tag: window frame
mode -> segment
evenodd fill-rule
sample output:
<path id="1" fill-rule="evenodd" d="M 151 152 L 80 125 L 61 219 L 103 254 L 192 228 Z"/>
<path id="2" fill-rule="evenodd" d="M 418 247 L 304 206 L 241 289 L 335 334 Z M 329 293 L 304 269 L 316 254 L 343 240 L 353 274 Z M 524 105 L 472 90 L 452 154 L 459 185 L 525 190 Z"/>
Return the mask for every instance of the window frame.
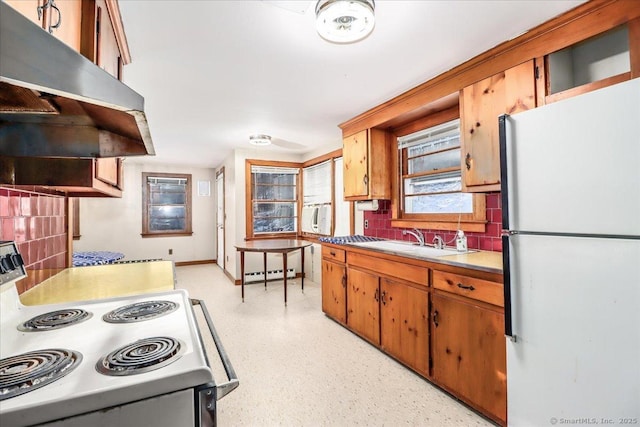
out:
<path id="1" fill-rule="evenodd" d="M 193 234 L 192 227 L 192 174 L 142 172 L 142 231 L 141 235 L 143 238 L 150 237 L 163 237 L 190 236 Z M 159 177 L 177 179 L 186 179 L 187 182 L 185 190 L 185 229 L 172 231 L 171 230 L 153 231 L 149 229 L 149 208 L 152 204 L 150 199 L 151 193 L 148 180 L 149 177 Z"/>
<path id="2" fill-rule="evenodd" d="M 392 148 L 398 152 L 393 157 L 394 163 L 393 168 L 394 172 L 392 186 L 392 216 L 391 223 L 392 227 L 444 230 L 450 230 L 454 231 L 459 229 L 469 232 L 486 232 L 486 199 L 484 194 L 472 193 L 472 199 L 473 213 L 453 213 L 449 214 L 421 213 L 404 213 L 404 188 L 403 163 L 406 159 L 406 148 L 400 149 L 396 145 Z M 456 106 L 433 114 L 394 130 L 395 139 L 436 126 L 460 118 L 459 108 Z M 453 168 L 447 168 L 438 173 L 444 173 L 459 169 Z M 461 150 L 460 163 L 460 171 L 463 164 L 463 154 Z"/>
<path id="3" fill-rule="evenodd" d="M 245 159 L 245 240 L 254 240 L 276 238 L 295 238 L 300 237 L 311 240 L 314 240 L 324 235 L 313 233 L 302 232 L 301 227 L 301 217 L 304 198 L 303 189 L 303 169 L 330 160 L 332 161 L 331 190 L 331 209 L 332 215 L 331 236 L 335 231 L 336 212 L 335 193 L 335 159 L 342 157 L 342 149 L 338 149 L 328 153 L 303 162 L 290 162 L 271 160 Z M 299 169 L 296 196 L 297 194 L 297 226 L 295 232 L 285 233 L 272 233 L 255 235 L 253 230 L 252 179 L 251 166 L 284 167 L 289 168 L 294 167 Z M 351 218 L 350 219 L 351 228 L 353 228 L 353 209 L 350 209 Z"/>
<path id="4" fill-rule="evenodd" d="M 335 180 L 336 170 L 335 159 L 343 157 L 342 149 L 338 149 L 324 155 L 308 160 L 301 164 L 301 171 L 305 168 L 317 165 L 327 161 L 331 161 L 331 188 L 331 227 L 329 236 L 334 236 L 336 228 L 336 201 Z M 326 237 L 326 234 L 302 232 L 301 227 L 300 228 L 300 235 L 305 238 L 311 238 Z M 304 202 L 304 183 L 302 182 L 300 190 L 301 198 Z M 352 210 L 350 210 L 351 216 L 349 220 L 352 228 L 353 220 Z M 303 204 L 301 204 L 300 209 L 302 209 Z"/>
<path id="5" fill-rule="evenodd" d="M 266 160 L 246 159 L 245 164 L 245 202 L 246 240 L 252 240 L 278 238 L 288 238 L 299 236 L 300 226 L 301 202 L 300 200 L 301 184 L 301 164 L 293 162 L 273 161 Z M 290 168 L 296 168 L 300 170 L 296 176 L 296 188 L 295 192 L 296 212 L 296 229 L 292 232 L 266 233 L 255 234 L 254 229 L 253 204 L 252 192 L 253 184 L 252 166 L 256 166 Z"/>

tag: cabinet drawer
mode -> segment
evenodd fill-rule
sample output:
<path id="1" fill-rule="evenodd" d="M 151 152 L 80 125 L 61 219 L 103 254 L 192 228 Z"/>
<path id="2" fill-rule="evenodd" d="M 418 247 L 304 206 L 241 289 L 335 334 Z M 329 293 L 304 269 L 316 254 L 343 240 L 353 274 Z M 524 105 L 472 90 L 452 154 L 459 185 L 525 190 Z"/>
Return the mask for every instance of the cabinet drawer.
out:
<path id="1" fill-rule="evenodd" d="M 397 278 L 407 282 L 410 282 L 424 286 L 428 286 L 428 268 L 385 259 L 352 252 L 349 252 L 349 257 L 348 262 L 350 266 L 361 267 L 373 271 L 382 276 L 387 276 Z"/>
<path id="2" fill-rule="evenodd" d="M 345 261 L 345 251 L 340 249 L 337 249 L 332 247 L 322 246 L 322 257 L 344 263 Z"/>
<path id="3" fill-rule="evenodd" d="M 447 273 L 438 271 L 433 271 L 433 287 L 442 290 L 503 307 L 504 305 L 503 285 L 499 283 L 494 282 L 451 273 Z"/>

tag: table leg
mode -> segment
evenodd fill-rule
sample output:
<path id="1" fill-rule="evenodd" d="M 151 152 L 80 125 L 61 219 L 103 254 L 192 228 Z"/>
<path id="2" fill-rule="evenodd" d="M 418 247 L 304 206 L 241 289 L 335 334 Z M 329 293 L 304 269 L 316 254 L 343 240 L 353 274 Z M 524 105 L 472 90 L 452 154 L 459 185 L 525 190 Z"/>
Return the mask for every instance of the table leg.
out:
<path id="1" fill-rule="evenodd" d="M 267 285 L 267 252 L 264 252 L 263 255 L 264 276 L 264 285 L 266 291 Z"/>
<path id="2" fill-rule="evenodd" d="M 284 299 L 285 307 L 287 304 L 287 252 L 283 252 L 283 266 L 284 286 Z"/>
<path id="3" fill-rule="evenodd" d="M 241 275 L 241 288 L 242 302 L 244 302 L 244 285 L 245 281 L 244 268 L 244 255 L 245 255 L 244 251 L 240 251 Z"/>
<path id="4" fill-rule="evenodd" d="M 301 249 L 301 287 L 303 294 L 304 292 L 304 276 L 305 278 L 304 269 L 304 255 L 305 249 L 303 246 Z"/>

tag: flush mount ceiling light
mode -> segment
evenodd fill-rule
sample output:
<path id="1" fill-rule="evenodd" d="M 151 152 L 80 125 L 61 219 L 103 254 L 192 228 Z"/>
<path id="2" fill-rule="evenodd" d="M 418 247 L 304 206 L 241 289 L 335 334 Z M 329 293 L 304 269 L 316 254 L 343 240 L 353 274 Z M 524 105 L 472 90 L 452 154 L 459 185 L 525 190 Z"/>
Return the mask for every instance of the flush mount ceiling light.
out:
<path id="1" fill-rule="evenodd" d="M 319 0 L 316 5 L 316 28 L 321 37 L 331 42 L 338 43 L 351 43 L 362 39 L 369 35 L 374 27 L 374 9 L 375 7 L 374 0 Z"/>
<path id="2" fill-rule="evenodd" d="M 263 146 L 270 145 L 271 143 L 271 136 L 263 134 L 256 134 L 254 135 L 250 135 L 249 139 L 249 143 L 253 145 L 259 146 Z"/>

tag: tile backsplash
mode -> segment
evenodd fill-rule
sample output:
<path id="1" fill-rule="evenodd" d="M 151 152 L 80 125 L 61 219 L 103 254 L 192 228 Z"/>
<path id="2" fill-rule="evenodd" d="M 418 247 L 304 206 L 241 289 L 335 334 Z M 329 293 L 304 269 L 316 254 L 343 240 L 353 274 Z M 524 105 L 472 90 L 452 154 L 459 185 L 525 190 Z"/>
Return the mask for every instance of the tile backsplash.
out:
<path id="1" fill-rule="evenodd" d="M 501 234 L 502 220 L 501 221 L 502 212 L 500 202 L 500 193 L 490 193 L 486 195 L 486 215 L 487 221 L 485 233 L 464 232 L 467 237 L 467 244 L 470 249 L 476 249 L 502 252 Z M 368 211 L 364 212 L 364 218 L 368 223 L 368 228 L 364 228 L 364 235 L 396 240 L 410 240 L 415 238 L 409 235 L 402 236 L 403 228 L 395 228 L 391 226 L 391 220 L 390 201 L 381 200 L 379 209 L 376 211 Z M 442 230 L 422 229 L 426 242 L 430 243 L 436 234 L 440 235 L 448 245 L 455 245 L 455 232 Z"/>
<path id="2" fill-rule="evenodd" d="M 67 234 L 65 204 L 65 197 L 61 195 L 43 193 L 42 190 L 34 191 L 0 186 L 0 240 L 15 241 L 24 260 L 28 277 L 17 283 L 18 292 L 21 293 L 52 276 L 66 267 L 67 253 Z"/>

